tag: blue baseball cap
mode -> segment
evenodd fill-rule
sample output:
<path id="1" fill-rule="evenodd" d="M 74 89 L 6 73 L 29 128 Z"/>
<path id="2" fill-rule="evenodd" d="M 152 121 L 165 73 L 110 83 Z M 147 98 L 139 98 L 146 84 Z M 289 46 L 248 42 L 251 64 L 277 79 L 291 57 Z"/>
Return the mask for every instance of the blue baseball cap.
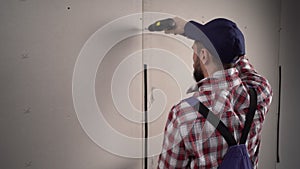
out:
<path id="1" fill-rule="evenodd" d="M 190 21 L 186 23 L 184 30 L 184 36 L 194 40 L 200 42 L 215 56 L 219 56 L 222 63 L 233 63 L 241 56 L 245 55 L 245 42 L 244 37 L 242 33 L 235 23 L 227 19 L 221 18 L 217 18 L 205 24 L 201 24 L 194 21 Z"/>

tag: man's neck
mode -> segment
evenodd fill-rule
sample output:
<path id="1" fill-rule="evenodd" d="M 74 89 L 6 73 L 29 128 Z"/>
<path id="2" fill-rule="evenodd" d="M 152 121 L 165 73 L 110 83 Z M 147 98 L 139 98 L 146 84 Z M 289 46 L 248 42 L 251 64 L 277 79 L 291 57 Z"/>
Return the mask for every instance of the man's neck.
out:
<path id="1" fill-rule="evenodd" d="M 214 65 L 210 65 L 212 66 L 207 66 L 206 72 L 203 72 L 207 74 L 203 74 L 206 76 L 204 77 L 210 77 L 216 72 L 224 70 L 222 66 Z"/>

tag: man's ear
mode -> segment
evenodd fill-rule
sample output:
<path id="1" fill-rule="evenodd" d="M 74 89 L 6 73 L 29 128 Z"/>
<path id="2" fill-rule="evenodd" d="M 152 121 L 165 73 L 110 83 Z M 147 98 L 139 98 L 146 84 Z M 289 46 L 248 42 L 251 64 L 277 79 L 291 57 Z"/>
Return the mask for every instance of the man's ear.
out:
<path id="1" fill-rule="evenodd" d="M 206 64 L 208 64 L 210 57 L 210 53 L 207 49 L 203 48 L 202 48 L 200 52 L 200 58 L 201 62 L 205 65 Z"/>

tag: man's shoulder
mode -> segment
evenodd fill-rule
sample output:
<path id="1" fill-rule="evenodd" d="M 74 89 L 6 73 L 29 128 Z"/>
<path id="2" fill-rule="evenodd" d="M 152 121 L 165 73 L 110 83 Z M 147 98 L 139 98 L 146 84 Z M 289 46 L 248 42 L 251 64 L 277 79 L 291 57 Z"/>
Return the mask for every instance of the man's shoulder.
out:
<path id="1" fill-rule="evenodd" d="M 191 96 L 186 98 L 185 98 L 181 100 L 176 104 L 173 106 L 170 112 L 172 115 L 179 119 L 182 123 L 195 120 L 198 116 L 197 111 L 189 102 L 191 100 L 197 99 L 193 96 Z"/>

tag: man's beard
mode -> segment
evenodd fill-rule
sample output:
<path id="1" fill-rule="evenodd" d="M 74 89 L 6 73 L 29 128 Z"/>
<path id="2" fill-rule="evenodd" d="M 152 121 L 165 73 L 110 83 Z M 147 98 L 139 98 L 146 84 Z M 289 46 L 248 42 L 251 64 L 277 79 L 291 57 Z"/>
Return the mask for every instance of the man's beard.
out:
<path id="1" fill-rule="evenodd" d="M 195 80 L 197 83 L 203 79 L 204 79 L 204 75 L 201 69 L 194 69 L 193 75 Z"/>

